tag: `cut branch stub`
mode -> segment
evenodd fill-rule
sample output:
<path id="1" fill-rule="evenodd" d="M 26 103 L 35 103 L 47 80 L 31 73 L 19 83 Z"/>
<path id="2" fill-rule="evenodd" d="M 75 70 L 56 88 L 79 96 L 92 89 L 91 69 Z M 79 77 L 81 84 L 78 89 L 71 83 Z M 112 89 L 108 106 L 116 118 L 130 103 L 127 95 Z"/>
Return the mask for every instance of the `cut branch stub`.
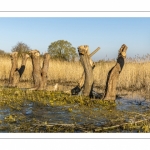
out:
<path id="1" fill-rule="evenodd" d="M 105 92 L 103 100 L 115 100 L 116 98 L 116 92 L 117 82 L 119 78 L 119 74 L 120 74 L 123 68 L 124 64 L 124 60 L 126 57 L 126 52 L 128 47 L 124 44 L 123 44 L 120 49 L 118 55 L 117 62 L 113 68 L 108 72 L 106 84 Z"/>
<path id="2" fill-rule="evenodd" d="M 90 93 L 92 89 L 93 81 L 93 72 L 92 67 L 90 63 L 90 59 L 88 53 L 88 47 L 89 49 L 88 45 L 81 45 L 83 46 L 79 46 L 78 49 L 79 54 L 81 63 L 84 69 L 85 77 L 83 88 L 83 92 L 82 90 L 84 96 L 90 96 Z"/>
<path id="3" fill-rule="evenodd" d="M 98 47 L 98 48 L 94 50 L 90 55 L 89 53 L 89 57 L 91 57 L 97 52 L 98 52 L 99 49 L 100 51 L 100 47 Z"/>

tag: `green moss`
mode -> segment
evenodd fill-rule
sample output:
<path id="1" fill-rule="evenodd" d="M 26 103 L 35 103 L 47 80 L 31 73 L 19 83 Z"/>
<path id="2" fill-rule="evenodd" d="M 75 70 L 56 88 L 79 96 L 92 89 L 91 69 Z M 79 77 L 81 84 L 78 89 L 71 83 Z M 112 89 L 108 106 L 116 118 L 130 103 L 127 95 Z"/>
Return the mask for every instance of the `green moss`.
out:
<path id="1" fill-rule="evenodd" d="M 10 111 L 4 115 L 4 119 L 0 119 L 0 131 L 3 132 L 65 132 L 150 132 L 149 127 L 149 120 L 148 118 L 150 111 L 146 109 L 145 110 L 146 106 L 139 106 L 143 111 L 138 110 L 131 106 L 131 110 L 121 110 L 117 108 L 122 103 L 110 102 L 99 100 L 89 99 L 88 97 L 80 96 L 72 96 L 68 94 L 61 92 L 39 91 L 22 90 L 17 88 L 4 88 L 0 90 L 0 108 L 5 110 L 5 107 Z M 56 122 L 56 125 L 50 125 L 55 122 Z M 147 122 L 143 121 L 147 119 Z M 46 115 L 43 114 L 46 113 Z"/>

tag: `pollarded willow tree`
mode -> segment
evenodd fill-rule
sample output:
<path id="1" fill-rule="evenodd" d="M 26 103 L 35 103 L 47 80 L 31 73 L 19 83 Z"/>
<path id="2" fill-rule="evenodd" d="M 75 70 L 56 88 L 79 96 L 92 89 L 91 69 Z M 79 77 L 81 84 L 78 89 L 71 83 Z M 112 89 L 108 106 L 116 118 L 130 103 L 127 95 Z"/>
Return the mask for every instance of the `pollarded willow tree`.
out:
<path id="1" fill-rule="evenodd" d="M 77 59 L 78 55 L 76 52 L 76 48 L 72 46 L 73 45 L 69 42 L 64 40 L 57 40 L 59 41 L 52 42 L 48 47 L 48 52 L 51 56 L 51 58 L 62 60 L 70 61 L 74 61 L 75 59 L 76 57 Z"/>

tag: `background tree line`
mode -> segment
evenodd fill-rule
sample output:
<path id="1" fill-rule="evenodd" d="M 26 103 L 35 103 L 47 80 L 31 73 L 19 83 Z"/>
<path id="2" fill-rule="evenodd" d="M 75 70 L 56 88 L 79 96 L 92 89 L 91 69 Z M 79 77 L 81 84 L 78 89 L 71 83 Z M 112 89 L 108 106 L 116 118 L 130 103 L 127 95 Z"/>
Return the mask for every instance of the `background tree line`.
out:
<path id="1" fill-rule="evenodd" d="M 76 51 L 76 48 L 72 46 L 73 45 L 69 42 L 64 40 L 59 40 L 54 42 L 53 42 L 48 46 L 48 50 L 47 51 L 50 55 L 52 59 L 55 59 L 65 61 L 75 61 L 76 58 L 78 58 L 78 55 Z M 15 46 L 12 47 L 11 51 L 14 52 L 15 52 L 15 51 L 19 53 L 19 55 L 24 52 L 24 53 L 28 53 L 31 49 L 28 45 L 22 42 L 18 42 Z M 10 53 L 6 53 L 4 50 L 0 50 L 0 55 L 7 55 Z"/>

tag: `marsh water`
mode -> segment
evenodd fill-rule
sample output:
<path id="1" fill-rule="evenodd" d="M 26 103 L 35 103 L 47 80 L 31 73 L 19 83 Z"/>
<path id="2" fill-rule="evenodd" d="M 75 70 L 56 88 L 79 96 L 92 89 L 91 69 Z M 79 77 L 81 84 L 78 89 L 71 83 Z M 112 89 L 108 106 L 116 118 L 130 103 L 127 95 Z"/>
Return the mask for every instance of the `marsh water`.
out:
<path id="1" fill-rule="evenodd" d="M 11 107 L 7 107 L 7 105 L 0 107 L 0 132 L 4 133 L 13 132 L 17 133 L 20 132 L 26 132 L 30 133 L 35 132 L 74 132 L 72 133 L 81 132 L 142 132 L 146 131 L 149 132 L 148 128 L 146 128 L 148 125 L 150 110 L 150 100 L 145 98 L 140 95 L 135 93 L 134 96 L 130 94 L 120 95 L 120 97 L 117 97 L 116 101 L 112 103 L 103 103 L 95 105 L 89 107 L 82 105 L 78 103 L 69 103 L 65 105 L 51 105 L 50 103 L 46 103 L 43 105 L 41 105 L 35 101 L 32 101 L 25 99 L 21 105 L 18 109 Z M 99 99 L 95 101 L 100 101 Z M 125 126 L 128 125 L 128 128 Z M 143 123 L 139 125 L 139 123 Z"/>

